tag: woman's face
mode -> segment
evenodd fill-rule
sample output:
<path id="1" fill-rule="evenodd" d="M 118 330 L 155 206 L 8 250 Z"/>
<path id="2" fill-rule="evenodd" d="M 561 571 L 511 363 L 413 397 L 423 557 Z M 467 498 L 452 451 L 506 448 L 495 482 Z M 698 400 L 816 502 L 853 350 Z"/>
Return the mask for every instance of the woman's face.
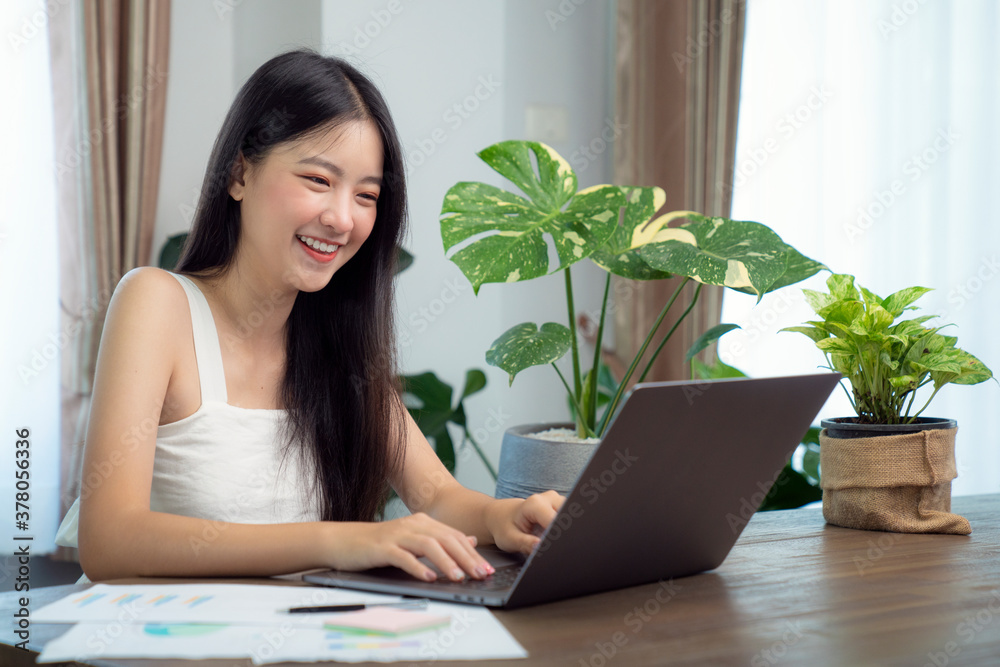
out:
<path id="1" fill-rule="evenodd" d="M 261 274 L 263 278 L 279 277 L 282 283 L 299 290 L 314 292 L 326 286 L 335 272 L 355 254 L 373 228 L 383 172 L 383 148 L 379 134 L 370 121 L 353 121 L 312 138 L 281 144 L 272 149 L 261 162 L 251 166 L 242 159 L 229 189 L 229 194 L 241 204 L 241 233 L 236 257 L 241 273 Z"/>

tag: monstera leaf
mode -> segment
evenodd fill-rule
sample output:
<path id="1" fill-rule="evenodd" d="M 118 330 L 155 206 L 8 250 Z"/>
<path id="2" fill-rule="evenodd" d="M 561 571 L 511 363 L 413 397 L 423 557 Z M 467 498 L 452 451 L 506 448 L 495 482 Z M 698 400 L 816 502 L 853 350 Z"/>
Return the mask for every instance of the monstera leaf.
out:
<path id="1" fill-rule="evenodd" d="M 563 357 L 570 348 L 572 334 L 568 328 L 561 324 L 550 322 L 542 325 L 540 329 L 533 323 L 523 323 L 512 327 L 495 340 L 486 354 L 486 360 L 489 364 L 505 370 L 509 376 L 509 384 L 512 384 L 515 377 L 520 371 L 532 366 L 549 364 Z"/>
<path id="2" fill-rule="evenodd" d="M 647 239 L 640 248 L 641 257 L 653 268 L 688 277 L 704 284 L 723 286 L 758 296 L 758 300 L 767 292 L 802 280 L 827 267 L 805 257 L 783 242 L 779 236 L 767 227 L 755 222 L 703 216 L 689 212 L 678 212 L 664 216 L 652 222 L 644 232 Z M 666 227 L 666 223 L 678 217 L 685 217 L 691 221 L 678 227 Z"/>
<path id="3" fill-rule="evenodd" d="M 507 141 L 490 146 L 478 154 L 483 161 L 518 187 L 527 198 L 484 183 L 460 182 L 449 190 L 442 205 L 441 231 L 445 252 L 465 243 L 449 257 L 468 278 L 476 294 L 483 283 L 522 281 L 546 275 L 564 269 L 598 250 L 616 229 L 620 210 L 625 204 L 625 197 L 620 188 L 612 185 L 597 186 L 577 192 L 577 178 L 569 164 L 550 147 L 536 142 Z M 546 236 L 552 237 L 558 259 L 557 266 L 550 266 Z M 537 173 L 531 156 L 537 164 Z"/>
<path id="4" fill-rule="evenodd" d="M 641 238 L 642 228 L 664 204 L 666 200 L 665 192 L 659 187 L 622 187 L 626 202 L 626 206 L 623 224 L 616 227 L 613 233 L 603 246 L 591 255 L 591 260 L 612 274 L 635 280 L 654 280 L 670 278 L 670 273 L 652 268 L 641 256 L 641 246 L 637 245 L 635 238 Z"/>

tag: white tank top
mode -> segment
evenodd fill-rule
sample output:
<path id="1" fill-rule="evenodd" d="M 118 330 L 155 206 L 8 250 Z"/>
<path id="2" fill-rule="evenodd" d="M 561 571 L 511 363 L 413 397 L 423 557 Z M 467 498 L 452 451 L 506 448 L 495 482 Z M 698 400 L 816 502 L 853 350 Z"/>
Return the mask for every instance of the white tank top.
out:
<path id="1" fill-rule="evenodd" d="M 252 524 L 318 521 L 320 516 L 313 480 L 297 442 L 283 458 L 284 445 L 280 429 L 288 418 L 285 410 L 247 409 L 229 405 L 218 334 L 207 300 L 195 284 L 184 276 L 173 274 L 186 291 L 190 308 L 202 401 L 196 412 L 178 421 L 158 426 L 149 508 L 154 511 L 227 522 Z M 68 512 L 57 533 L 56 543 L 63 546 L 78 547 L 79 497 Z"/>

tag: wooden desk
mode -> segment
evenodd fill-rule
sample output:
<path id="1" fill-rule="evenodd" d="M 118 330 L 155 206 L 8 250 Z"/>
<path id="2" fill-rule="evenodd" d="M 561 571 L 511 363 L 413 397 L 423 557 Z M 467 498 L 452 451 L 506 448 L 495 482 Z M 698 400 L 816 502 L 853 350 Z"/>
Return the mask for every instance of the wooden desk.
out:
<path id="1" fill-rule="evenodd" d="M 581 666 L 694 664 L 770 666 L 774 665 L 860 667 L 871 665 L 1000 665 L 1000 495 L 955 498 L 954 509 L 972 521 L 972 536 L 912 535 L 849 530 L 825 525 L 818 509 L 780 511 L 755 515 L 729 557 L 718 570 L 701 575 L 495 614 L 529 652 L 528 660 L 504 662 L 511 665 L 568 665 Z M 0 595 L 0 665 L 34 665 L 34 655 L 12 648 L 11 620 L 17 593 Z M 87 664 L 124 667 L 227 667 L 250 664 L 248 660 L 181 661 L 99 660 Z M 66 586 L 31 591 L 32 610 L 82 587 Z M 37 624 L 31 627 L 31 646 L 36 649 L 65 630 L 60 626 Z"/>

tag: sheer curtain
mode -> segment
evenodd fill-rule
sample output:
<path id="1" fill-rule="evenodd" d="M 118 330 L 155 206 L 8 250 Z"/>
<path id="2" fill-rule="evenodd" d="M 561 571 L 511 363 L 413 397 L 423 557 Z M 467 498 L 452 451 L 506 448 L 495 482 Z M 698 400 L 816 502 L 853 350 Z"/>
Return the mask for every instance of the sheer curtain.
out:
<path id="1" fill-rule="evenodd" d="M 920 285 L 935 288 L 917 304 L 941 318 L 931 323 L 954 323 L 949 335 L 958 335 L 958 344 L 1000 373 L 1000 346 L 995 337 L 1000 320 L 1000 219 L 992 202 L 998 182 L 997 156 L 1000 152 L 1000 45 L 1000 5 L 990 0 L 943 3 L 891 0 L 751 0 L 748 7 L 736 169 L 732 184 L 734 217 L 765 222 L 796 248 L 838 272 L 855 274 L 859 283 L 884 296 L 905 286 Z M 760 304 L 728 292 L 725 297 L 722 320 L 744 326 L 721 340 L 720 357 L 755 377 L 809 372 L 824 362 L 821 355 L 803 335 L 776 332 L 813 316 L 797 286 L 769 296 Z M 995 446 L 1000 425 L 1000 387 L 992 382 L 974 386 L 946 386 L 925 415 L 957 418 L 959 425 L 957 452 L 959 475 L 952 488 L 957 495 L 1000 491 L 1000 448 Z M 820 417 L 844 416 L 852 413 L 845 394 L 838 390 Z M 826 272 L 805 284 L 823 290 Z"/>

